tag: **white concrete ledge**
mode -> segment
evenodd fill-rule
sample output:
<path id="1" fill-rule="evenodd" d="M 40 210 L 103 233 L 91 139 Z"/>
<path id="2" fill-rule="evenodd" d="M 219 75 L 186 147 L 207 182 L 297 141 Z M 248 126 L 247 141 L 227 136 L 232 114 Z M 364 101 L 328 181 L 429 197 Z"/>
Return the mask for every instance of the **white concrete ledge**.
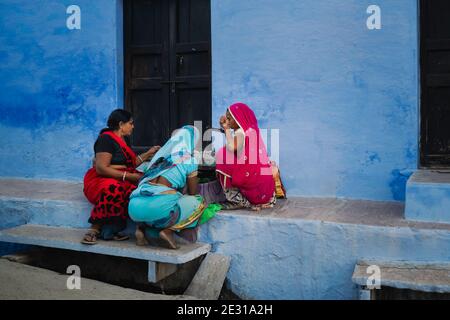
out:
<path id="1" fill-rule="evenodd" d="M 352 278 L 353 282 L 363 287 L 367 285 L 368 278 L 373 274 L 367 272 L 368 267 L 374 265 L 380 267 L 380 278 L 381 286 L 403 289 L 407 289 L 426 292 L 446 293 L 450 292 L 450 262 L 418 261 L 374 261 L 359 261 L 356 265 Z"/>

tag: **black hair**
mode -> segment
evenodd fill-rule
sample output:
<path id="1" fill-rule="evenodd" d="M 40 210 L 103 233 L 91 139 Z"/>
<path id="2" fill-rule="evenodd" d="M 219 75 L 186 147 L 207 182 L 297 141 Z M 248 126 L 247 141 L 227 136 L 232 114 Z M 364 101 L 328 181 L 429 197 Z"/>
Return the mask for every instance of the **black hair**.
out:
<path id="1" fill-rule="evenodd" d="M 120 126 L 119 127 L 120 121 L 124 123 L 129 122 L 132 118 L 132 114 L 129 112 L 123 109 L 115 109 L 110 115 L 108 119 L 107 124 L 108 127 L 101 130 L 100 134 L 105 133 L 103 132 L 118 130 Z"/>

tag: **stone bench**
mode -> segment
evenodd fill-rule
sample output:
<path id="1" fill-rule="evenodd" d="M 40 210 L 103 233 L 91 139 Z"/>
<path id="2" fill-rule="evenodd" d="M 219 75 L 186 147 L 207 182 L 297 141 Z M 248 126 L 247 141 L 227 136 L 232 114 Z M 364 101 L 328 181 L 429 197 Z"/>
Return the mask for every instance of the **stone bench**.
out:
<path id="1" fill-rule="evenodd" d="M 79 243 L 86 230 L 80 229 L 60 227 L 53 227 L 27 224 L 27 225 L 20 226 L 0 231 L 0 241 L 40 246 L 100 254 L 114 256 L 125 257 L 148 261 L 148 279 L 150 283 L 155 283 L 174 273 L 177 269 L 177 265 L 186 263 L 208 253 L 211 248 L 209 244 L 200 243 L 188 244 L 181 244 L 179 250 L 173 250 L 157 247 L 140 247 L 136 246 L 135 241 L 131 240 L 121 242 L 113 241 L 100 241 L 95 245 L 90 246 Z"/>

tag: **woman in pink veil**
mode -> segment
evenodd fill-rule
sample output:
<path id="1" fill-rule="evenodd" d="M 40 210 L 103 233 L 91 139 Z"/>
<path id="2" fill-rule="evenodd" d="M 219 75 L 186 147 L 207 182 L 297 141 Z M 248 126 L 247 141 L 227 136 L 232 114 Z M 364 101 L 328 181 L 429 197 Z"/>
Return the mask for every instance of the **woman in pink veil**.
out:
<path id="1" fill-rule="evenodd" d="M 248 106 L 242 103 L 237 103 L 230 106 L 227 110 L 226 116 L 222 116 L 220 120 L 221 126 L 225 130 L 226 138 L 226 145 L 217 152 L 216 159 L 216 171 L 227 200 L 222 206 L 224 210 L 228 210 L 244 208 L 251 208 L 255 210 L 273 206 L 276 200 L 275 193 L 275 185 L 272 173 L 271 165 L 264 142 L 262 139 L 255 114 Z M 230 129 L 234 129 L 234 137 L 230 130 Z"/>

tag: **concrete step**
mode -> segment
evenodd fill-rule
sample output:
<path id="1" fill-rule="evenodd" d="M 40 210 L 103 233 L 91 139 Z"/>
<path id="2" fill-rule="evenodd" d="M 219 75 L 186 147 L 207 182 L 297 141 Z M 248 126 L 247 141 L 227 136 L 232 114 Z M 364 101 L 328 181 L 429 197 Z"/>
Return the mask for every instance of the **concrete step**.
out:
<path id="1" fill-rule="evenodd" d="M 362 291 L 369 291 L 365 296 L 370 299 L 374 292 L 370 292 L 373 288 L 366 289 L 368 285 L 375 285 L 374 281 L 375 271 L 379 273 L 379 281 L 376 285 L 382 287 L 388 287 L 400 289 L 406 289 L 424 292 L 443 293 L 450 293 L 450 262 L 420 261 L 388 261 L 366 260 L 361 260 L 356 264 L 352 278 L 352 281 L 359 286 Z"/>
<path id="2" fill-rule="evenodd" d="M 149 282 L 153 283 L 157 282 L 173 273 L 177 270 L 177 265 L 183 264 L 193 260 L 209 252 L 211 248 L 210 244 L 200 243 L 195 243 L 191 244 L 183 243 L 179 244 L 180 248 L 176 250 L 150 246 L 138 247 L 133 239 L 121 242 L 113 241 L 99 241 L 96 245 L 90 246 L 79 243 L 86 231 L 85 229 L 80 229 L 44 226 L 40 225 L 27 225 L 20 226 L 0 231 L 0 241 L 24 244 L 86 252 L 145 260 L 149 263 L 149 268 L 148 278 Z"/>
<path id="3" fill-rule="evenodd" d="M 419 170 L 413 174 L 407 182 L 406 191 L 405 218 L 409 220 L 443 223 L 450 223 L 450 173 L 444 172 L 424 170 Z"/>
<path id="4" fill-rule="evenodd" d="M 27 223 L 52 226 L 56 226 L 80 228 L 86 228 L 90 226 L 88 222 L 92 206 L 85 198 L 83 194 L 83 184 L 79 182 L 23 179 L 0 179 L 0 229 L 22 225 Z"/>

